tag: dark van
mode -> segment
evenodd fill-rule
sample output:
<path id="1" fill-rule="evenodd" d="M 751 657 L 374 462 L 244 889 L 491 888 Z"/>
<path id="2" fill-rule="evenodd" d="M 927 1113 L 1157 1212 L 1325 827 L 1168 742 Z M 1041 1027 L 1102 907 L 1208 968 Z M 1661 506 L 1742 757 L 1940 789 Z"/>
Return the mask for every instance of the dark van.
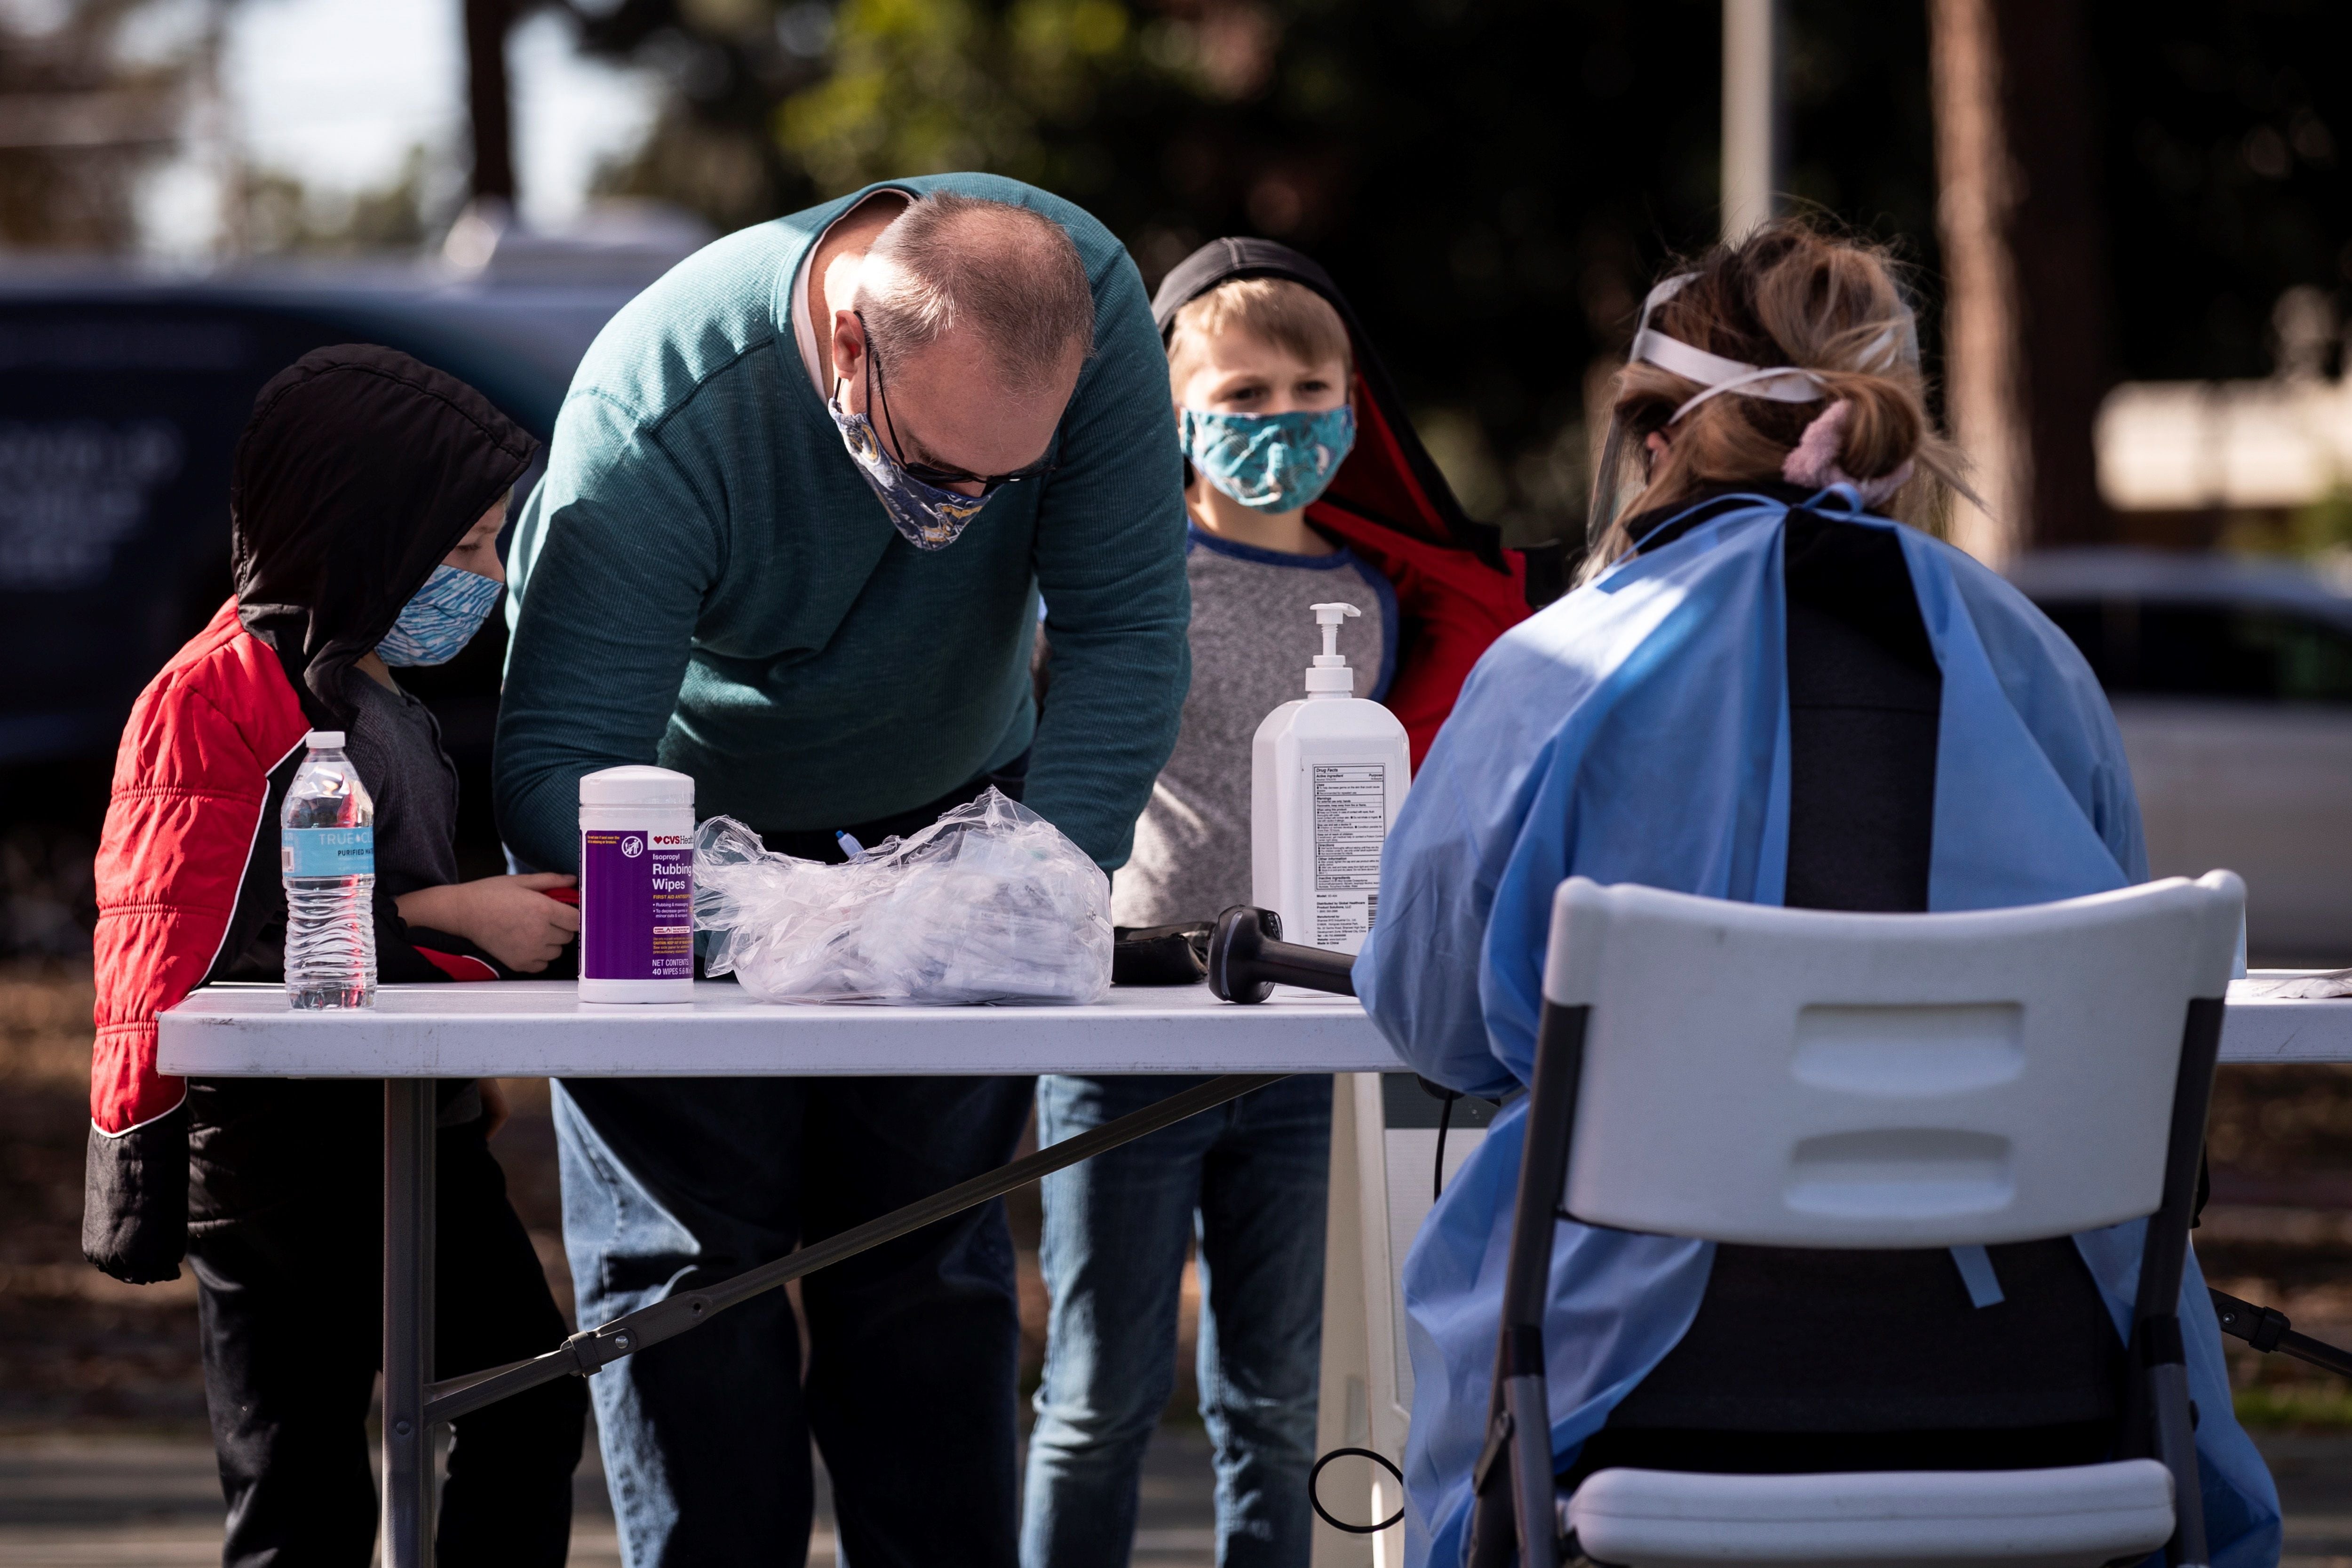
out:
<path id="1" fill-rule="evenodd" d="M 137 691 L 229 595 L 227 490 L 232 447 L 261 385 L 310 349 L 349 341 L 388 344 L 468 381 L 544 441 L 578 362 L 599 329 L 653 275 L 547 282 L 444 276 L 421 266 L 351 266 L 172 281 L 84 264 L 72 270 L 0 273 L 0 950 L 76 952 L 75 920 L 61 925 L 78 858 L 83 882 L 120 731 Z M 489 812 L 488 761 L 505 637 L 498 616 L 450 666 L 404 673 L 404 681 L 434 707 L 462 776 L 461 853 L 467 876 L 501 870 Z"/>

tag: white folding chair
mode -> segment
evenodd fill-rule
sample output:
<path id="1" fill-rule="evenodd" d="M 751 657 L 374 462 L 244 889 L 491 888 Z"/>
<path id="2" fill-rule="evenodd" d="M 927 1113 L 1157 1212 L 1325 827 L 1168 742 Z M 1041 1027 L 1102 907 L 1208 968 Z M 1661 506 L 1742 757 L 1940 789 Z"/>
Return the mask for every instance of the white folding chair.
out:
<path id="1" fill-rule="evenodd" d="M 1487 1443 L 1479 1465 L 1471 1563 L 1555 1568 L 1568 1542 L 1594 1562 L 1641 1568 L 1748 1563 L 2091 1568 L 2165 1547 L 2175 1568 L 2206 1562 L 2178 1304 L 2221 1020 L 2244 897 L 2238 877 L 2222 871 L 2051 904 L 1969 913 L 1877 915 L 1781 910 L 1570 879 L 1556 896 Z M 1763 1476 L 1603 1468 L 1561 1499 L 1552 1468 L 1541 1333 L 1556 1208 L 1591 1225 L 1739 1244 L 1856 1249 L 1976 1246 L 2055 1237 L 2150 1215 L 2129 1344 L 2121 1457 L 2109 1463 L 2047 1469 Z"/>

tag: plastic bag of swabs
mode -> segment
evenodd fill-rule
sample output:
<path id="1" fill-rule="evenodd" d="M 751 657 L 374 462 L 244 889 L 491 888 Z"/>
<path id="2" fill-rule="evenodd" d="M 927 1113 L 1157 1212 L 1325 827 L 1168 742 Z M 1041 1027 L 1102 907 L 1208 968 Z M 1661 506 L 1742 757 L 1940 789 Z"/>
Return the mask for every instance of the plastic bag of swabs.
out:
<path id="1" fill-rule="evenodd" d="M 696 832 L 695 927 L 709 933 L 705 972 L 713 977 L 731 972 L 761 1001 L 930 1005 L 1017 1001 L 1093 1002 L 1109 988 L 1113 941 L 1108 876 L 1048 822 L 992 788 L 912 836 L 887 840 L 835 866 L 768 851 L 756 833 L 730 817 L 710 818 Z"/>

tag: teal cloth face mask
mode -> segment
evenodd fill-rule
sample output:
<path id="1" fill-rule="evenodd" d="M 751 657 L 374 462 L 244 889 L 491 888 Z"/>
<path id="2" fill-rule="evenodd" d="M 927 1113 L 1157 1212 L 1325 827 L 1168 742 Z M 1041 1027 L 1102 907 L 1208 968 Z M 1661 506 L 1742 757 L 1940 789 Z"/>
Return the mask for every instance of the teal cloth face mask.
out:
<path id="1" fill-rule="evenodd" d="M 474 637 L 498 600 L 504 585 L 492 578 L 443 563 L 436 566 L 421 589 L 406 604 L 375 650 L 386 666 L 401 668 L 440 665 L 454 658 Z"/>
<path id="2" fill-rule="evenodd" d="M 1181 441 L 1187 458 L 1212 485 L 1245 508 L 1266 514 L 1294 511 L 1312 502 L 1326 489 L 1355 442 L 1355 426 L 1352 407 L 1345 405 L 1327 411 L 1271 414 L 1228 414 L 1189 409 L 1180 410 Z"/>

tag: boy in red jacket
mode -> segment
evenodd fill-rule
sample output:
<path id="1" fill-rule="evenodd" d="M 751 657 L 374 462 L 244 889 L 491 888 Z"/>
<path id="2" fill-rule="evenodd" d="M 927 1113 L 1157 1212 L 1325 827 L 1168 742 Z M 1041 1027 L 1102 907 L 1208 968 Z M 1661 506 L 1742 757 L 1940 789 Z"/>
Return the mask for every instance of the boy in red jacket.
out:
<path id="1" fill-rule="evenodd" d="M 178 1080 L 156 1071 L 156 1016 L 209 980 L 280 980 L 286 914 L 274 826 L 310 729 L 338 730 L 376 805 L 375 942 L 383 982 L 480 979 L 543 969 L 578 929 L 577 912 L 545 895 L 573 879 L 550 875 L 457 881 L 454 848 L 457 781 L 429 711 L 396 684 L 389 666 L 444 662 L 468 640 L 499 596 L 498 529 L 533 442 L 470 387 L 386 348 L 348 345 L 310 353 L 265 386 L 236 450 L 230 497 L 236 595 L 142 691 L 124 731 L 97 866 L 97 1026 L 83 1248 L 100 1269 L 132 1283 L 175 1279 L 184 1250 L 196 1268 L 207 1394 L 229 1514 L 224 1564 L 368 1564 L 377 1513 L 364 1430 L 380 1347 L 381 1088 L 363 1080 Z M 467 1306 L 438 1316 L 436 1376 L 451 1376 L 549 1350 L 567 1332 L 485 1140 L 503 1112 L 471 1079 L 441 1085 L 437 1270 Z M 585 1392 L 569 1379 L 458 1420 L 442 1499 L 440 1562 L 560 1567 L 567 1555 L 572 1477 L 583 1437 Z"/>

